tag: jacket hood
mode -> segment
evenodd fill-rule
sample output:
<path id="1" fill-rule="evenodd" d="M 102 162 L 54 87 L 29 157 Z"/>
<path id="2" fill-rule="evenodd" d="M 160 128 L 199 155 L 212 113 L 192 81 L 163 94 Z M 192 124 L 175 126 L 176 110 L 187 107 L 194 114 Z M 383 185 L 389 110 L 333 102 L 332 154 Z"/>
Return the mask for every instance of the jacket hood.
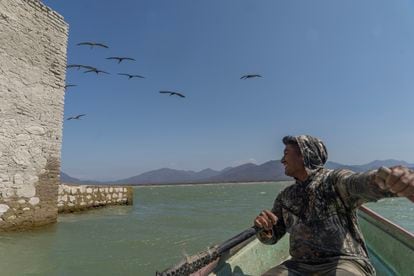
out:
<path id="1" fill-rule="evenodd" d="M 305 167 L 309 174 L 323 167 L 327 160 L 328 156 L 326 147 L 323 142 L 319 139 L 315 137 L 308 135 L 300 135 L 298 136 L 286 136 L 283 138 L 283 142 L 285 145 L 290 142 L 296 142 L 298 145 L 302 154 Z"/>

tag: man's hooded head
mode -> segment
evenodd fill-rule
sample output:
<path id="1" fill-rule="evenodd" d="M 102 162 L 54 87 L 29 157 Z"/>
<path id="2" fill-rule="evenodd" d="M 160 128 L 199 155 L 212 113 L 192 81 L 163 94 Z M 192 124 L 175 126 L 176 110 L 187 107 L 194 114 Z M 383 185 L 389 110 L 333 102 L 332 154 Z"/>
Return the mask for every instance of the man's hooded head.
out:
<path id="1" fill-rule="evenodd" d="M 320 139 L 313 137 L 309 135 L 302 135 L 298 136 L 286 136 L 283 138 L 283 142 L 285 145 L 290 144 L 297 144 L 303 157 L 304 165 L 308 173 L 311 173 L 316 170 L 323 167 L 327 160 L 328 156 L 327 150 L 324 144 Z"/>

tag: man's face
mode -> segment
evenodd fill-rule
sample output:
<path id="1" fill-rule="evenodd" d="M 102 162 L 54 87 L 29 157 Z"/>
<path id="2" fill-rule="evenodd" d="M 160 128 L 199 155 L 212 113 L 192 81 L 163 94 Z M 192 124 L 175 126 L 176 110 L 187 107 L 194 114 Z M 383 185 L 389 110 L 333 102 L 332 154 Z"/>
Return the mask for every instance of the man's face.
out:
<path id="1" fill-rule="evenodd" d="M 288 176 L 294 177 L 305 170 L 303 159 L 303 158 L 298 147 L 294 146 L 296 145 L 287 144 L 285 147 L 284 151 L 284 155 L 281 161 L 282 163 L 285 167 L 285 174 Z"/>

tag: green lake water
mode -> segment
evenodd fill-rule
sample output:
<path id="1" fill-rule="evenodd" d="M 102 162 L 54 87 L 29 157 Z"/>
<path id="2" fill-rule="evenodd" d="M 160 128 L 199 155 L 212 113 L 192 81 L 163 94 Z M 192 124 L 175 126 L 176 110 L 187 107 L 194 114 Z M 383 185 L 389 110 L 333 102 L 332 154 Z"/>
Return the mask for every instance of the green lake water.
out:
<path id="1" fill-rule="evenodd" d="M 278 192 L 289 184 L 289 182 L 276 182 L 272 183 L 228 184 L 181 186 L 135 187 L 134 192 L 134 206 L 125 206 L 107 207 L 74 214 L 60 214 L 56 225 L 29 232 L 0 234 L 0 275 L 146 275 L 154 275 L 156 270 L 161 271 L 174 264 L 185 256 L 207 248 L 223 241 L 251 226 L 254 217 L 264 208 L 271 208 L 274 199 Z M 414 205 L 405 199 L 387 199 L 376 203 L 367 204 L 367 206 L 414 233 Z"/>

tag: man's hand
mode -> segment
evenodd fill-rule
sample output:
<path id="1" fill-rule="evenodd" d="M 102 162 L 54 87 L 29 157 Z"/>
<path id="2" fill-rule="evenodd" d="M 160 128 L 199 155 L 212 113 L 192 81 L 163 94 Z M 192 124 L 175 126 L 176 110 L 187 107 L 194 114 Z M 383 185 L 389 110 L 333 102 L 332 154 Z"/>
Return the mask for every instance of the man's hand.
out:
<path id="1" fill-rule="evenodd" d="M 271 238 L 272 236 L 272 231 L 273 225 L 275 225 L 278 219 L 276 215 L 270 211 L 268 210 L 263 210 L 255 219 L 253 224 L 257 227 L 264 229 L 264 231 L 260 234 L 263 236 L 267 238 Z"/>
<path id="2" fill-rule="evenodd" d="M 381 189 L 390 191 L 402 197 L 406 197 L 414 203 L 414 172 L 406 167 L 402 166 L 397 166 L 389 168 L 383 167 L 379 168 L 377 172 L 375 177 L 375 181 Z"/>

